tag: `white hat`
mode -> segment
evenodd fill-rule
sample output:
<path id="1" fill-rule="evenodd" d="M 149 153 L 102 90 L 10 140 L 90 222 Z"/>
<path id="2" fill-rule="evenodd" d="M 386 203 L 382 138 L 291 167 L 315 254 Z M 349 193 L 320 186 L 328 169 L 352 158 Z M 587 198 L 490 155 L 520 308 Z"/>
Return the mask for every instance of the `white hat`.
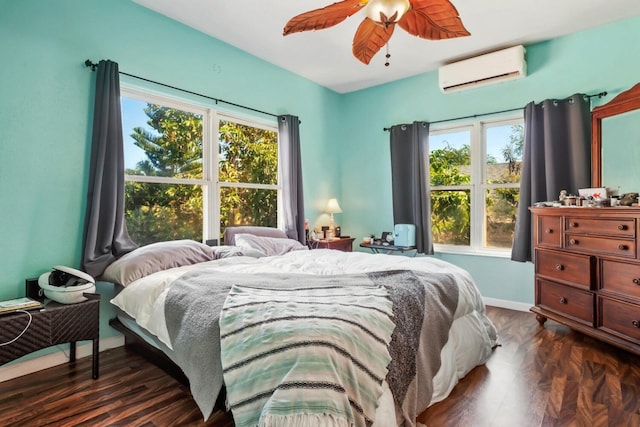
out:
<path id="1" fill-rule="evenodd" d="M 38 280 L 38 284 L 43 290 L 45 295 L 52 300 L 60 303 L 67 304 L 81 302 L 87 300 L 83 293 L 95 293 L 95 281 L 91 276 L 84 272 L 65 266 L 54 266 L 51 272 L 42 273 Z"/>

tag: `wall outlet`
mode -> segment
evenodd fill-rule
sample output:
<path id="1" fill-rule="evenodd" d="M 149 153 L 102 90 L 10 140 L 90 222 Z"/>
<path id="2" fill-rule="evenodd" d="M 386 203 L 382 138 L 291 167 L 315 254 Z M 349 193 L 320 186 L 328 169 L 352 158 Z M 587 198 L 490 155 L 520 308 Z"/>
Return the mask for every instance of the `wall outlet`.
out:
<path id="1" fill-rule="evenodd" d="M 25 293 L 26 297 L 43 302 L 45 298 L 43 290 L 39 287 L 38 282 L 38 278 L 29 278 L 25 280 L 25 286 L 26 288 Z"/>

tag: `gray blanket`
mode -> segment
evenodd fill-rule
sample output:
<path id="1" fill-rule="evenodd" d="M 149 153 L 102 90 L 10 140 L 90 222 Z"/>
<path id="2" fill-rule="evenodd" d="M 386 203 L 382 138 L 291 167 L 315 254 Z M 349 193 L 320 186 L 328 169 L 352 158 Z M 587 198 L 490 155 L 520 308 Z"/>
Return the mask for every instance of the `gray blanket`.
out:
<path id="1" fill-rule="evenodd" d="M 280 274 L 233 274 L 204 270 L 195 270 L 180 277 L 172 285 L 165 301 L 165 315 L 169 334 L 177 363 L 190 381 L 191 392 L 206 420 L 210 417 L 223 382 L 220 354 L 220 333 L 218 319 L 227 294 L 234 284 L 282 288 L 297 287 L 301 282 L 319 284 L 337 280 L 344 284 L 361 281 L 364 276 L 369 278 L 373 284 L 386 286 L 392 299 L 395 326 L 389 350 L 393 358 L 386 378 L 395 400 L 400 408 L 406 425 L 414 425 L 416 416 L 428 406 L 433 390 L 432 379 L 440 367 L 440 352 L 446 343 L 458 301 L 458 289 L 453 276 L 446 274 L 429 274 L 417 271 L 402 270 L 339 276 L 323 276 Z"/>

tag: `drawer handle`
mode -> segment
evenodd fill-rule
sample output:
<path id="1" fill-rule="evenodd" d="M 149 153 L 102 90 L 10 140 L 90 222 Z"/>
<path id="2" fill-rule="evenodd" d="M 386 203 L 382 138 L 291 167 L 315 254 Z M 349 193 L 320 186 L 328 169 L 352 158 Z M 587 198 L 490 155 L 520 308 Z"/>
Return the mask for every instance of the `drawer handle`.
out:
<path id="1" fill-rule="evenodd" d="M 576 245 L 578 244 L 578 240 L 574 239 L 570 239 L 569 243 L 572 245 Z"/>
<path id="2" fill-rule="evenodd" d="M 635 278 L 632 280 L 635 285 L 640 285 L 640 279 L 636 278 Z"/>
<path id="3" fill-rule="evenodd" d="M 633 326 L 637 328 L 640 328 L 640 321 L 636 320 L 633 320 L 632 323 Z"/>
<path id="4" fill-rule="evenodd" d="M 620 244 L 618 247 L 619 250 L 627 250 L 628 248 L 628 246 L 623 244 Z"/>
<path id="5" fill-rule="evenodd" d="M 617 226 L 617 229 L 623 231 L 628 229 L 627 225 L 621 224 Z"/>
<path id="6" fill-rule="evenodd" d="M 549 234 L 553 234 L 553 229 L 546 229 L 546 233 Z"/>
<path id="7" fill-rule="evenodd" d="M 564 266 L 561 264 L 556 264 L 555 269 L 559 271 L 560 271 L 564 270 Z"/>
<path id="8" fill-rule="evenodd" d="M 567 299 L 565 297 L 561 297 L 559 300 L 560 303 L 563 304 L 567 304 Z"/>
<path id="9" fill-rule="evenodd" d="M 571 227 L 577 228 L 578 227 L 578 223 L 574 222 L 571 222 L 570 224 L 570 228 Z"/>

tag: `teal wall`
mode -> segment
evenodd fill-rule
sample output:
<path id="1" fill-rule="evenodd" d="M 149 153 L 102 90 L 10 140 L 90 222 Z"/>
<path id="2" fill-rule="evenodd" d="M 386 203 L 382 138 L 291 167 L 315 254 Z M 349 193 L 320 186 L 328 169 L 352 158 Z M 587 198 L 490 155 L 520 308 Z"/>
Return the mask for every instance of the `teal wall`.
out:
<path id="1" fill-rule="evenodd" d="M 576 92 L 621 91 L 637 81 L 640 59 L 627 49 L 640 43 L 640 17 L 528 47 L 529 77 L 522 80 L 444 96 L 438 91 L 436 71 L 346 95 L 336 93 L 229 46 L 127 0 L 0 0 L 0 158 L 2 165 L 0 172 L 0 272 L 0 299 L 13 298 L 24 294 L 24 278 L 36 276 L 57 264 L 79 267 L 89 161 L 94 75 L 82 65 L 85 60 L 111 59 L 118 62 L 122 71 L 277 114 L 289 113 L 300 116 L 306 215 L 313 223 L 322 219 L 321 210 L 328 197 L 337 196 L 344 212 L 335 216 L 345 233 L 357 237 L 392 227 L 388 138 L 382 127 L 417 120 L 429 121 L 522 106 L 532 100 L 566 96 Z M 440 254 L 439 256 L 471 270 L 486 297 L 532 303 L 532 265 L 515 263 L 499 258 Z M 100 284 L 100 292 L 110 293 L 109 285 Z M 102 328 L 105 337 L 111 334 L 109 328 Z M 111 314 L 103 310 L 104 321 Z"/>
<path id="2" fill-rule="evenodd" d="M 95 76 L 83 65 L 85 60 L 110 59 L 119 63 L 121 71 L 275 114 L 295 114 L 302 120 L 301 130 L 306 210 L 312 218 L 318 216 L 326 199 L 340 189 L 340 170 L 336 158 L 340 96 L 336 93 L 178 23 L 127 0 L 0 0 L 0 162 L 0 272 L 0 300 L 24 296 L 24 278 L 35 277 L 59 264 L 78 268 L 80 264 L 90 150 Z M 114 288 L 108 283 L 97 283 L 101 296 L 101 337 L 109 337 L 117 333 L 106 324 L 113 313 L 108 301 Z M 276 120 L 269 116 L 255 115 L 257 119 Z M 123 76 L 122 82 L 136 82 Z M 50 349 L 33 354 L 49 353 Z"/>
<path id="3" fill-rule="evenodd" d="M 79 267 L 87 185 L 95 76 L 83 64 L 85 60 L 111 59 L 118 62 L 122 71 L 276 114 L 290 113 L 300 117 L 307 210 L 314 217 L 314 207 L 339 190 L 340 174 L 336 157 L 340 96 L 336 93 L 254 57 L 127 0 L 24 0 L 18 1 L 0 0 L 0 157 L 2 164 L 0 171 L 0 272 L 0 300 L 23 295 L 25 278 L 37 276 L 57 264 Z M 271 116 L 256 117 L 276 121 Z"/>
<path id="4" fill-rule="evenodd" d="M 344 119 L 343 135 L 341 196 L 343 229 L 357 237 L 392 229 L 391 184 L 389 153 L 389 135 L 383 128 L 402 123 L 410 123 L 417 120 L 436 121 L 521 107 L 532 101 L 539 102 L 548 98 L 562 98 L 577 93 L 596 93 L 607 91 L 610 95 L 598 102 L 606 102 L 616 94 L 631 87 L 640 80 L 640 55 L 632 54 L 628 47 L 640 45 L 640 16 L 606 26 L 545 42 L 527 46 L 528 77 L 522 79 L 444 95 L 438 90 L 438 72 L 431 72 L 343 96 Z M 469 270 L 486 297 L 533 304 L 533 268 L 530 263 L 524 264 L 497 257 L 437 254 L 442 258 Z"/>

